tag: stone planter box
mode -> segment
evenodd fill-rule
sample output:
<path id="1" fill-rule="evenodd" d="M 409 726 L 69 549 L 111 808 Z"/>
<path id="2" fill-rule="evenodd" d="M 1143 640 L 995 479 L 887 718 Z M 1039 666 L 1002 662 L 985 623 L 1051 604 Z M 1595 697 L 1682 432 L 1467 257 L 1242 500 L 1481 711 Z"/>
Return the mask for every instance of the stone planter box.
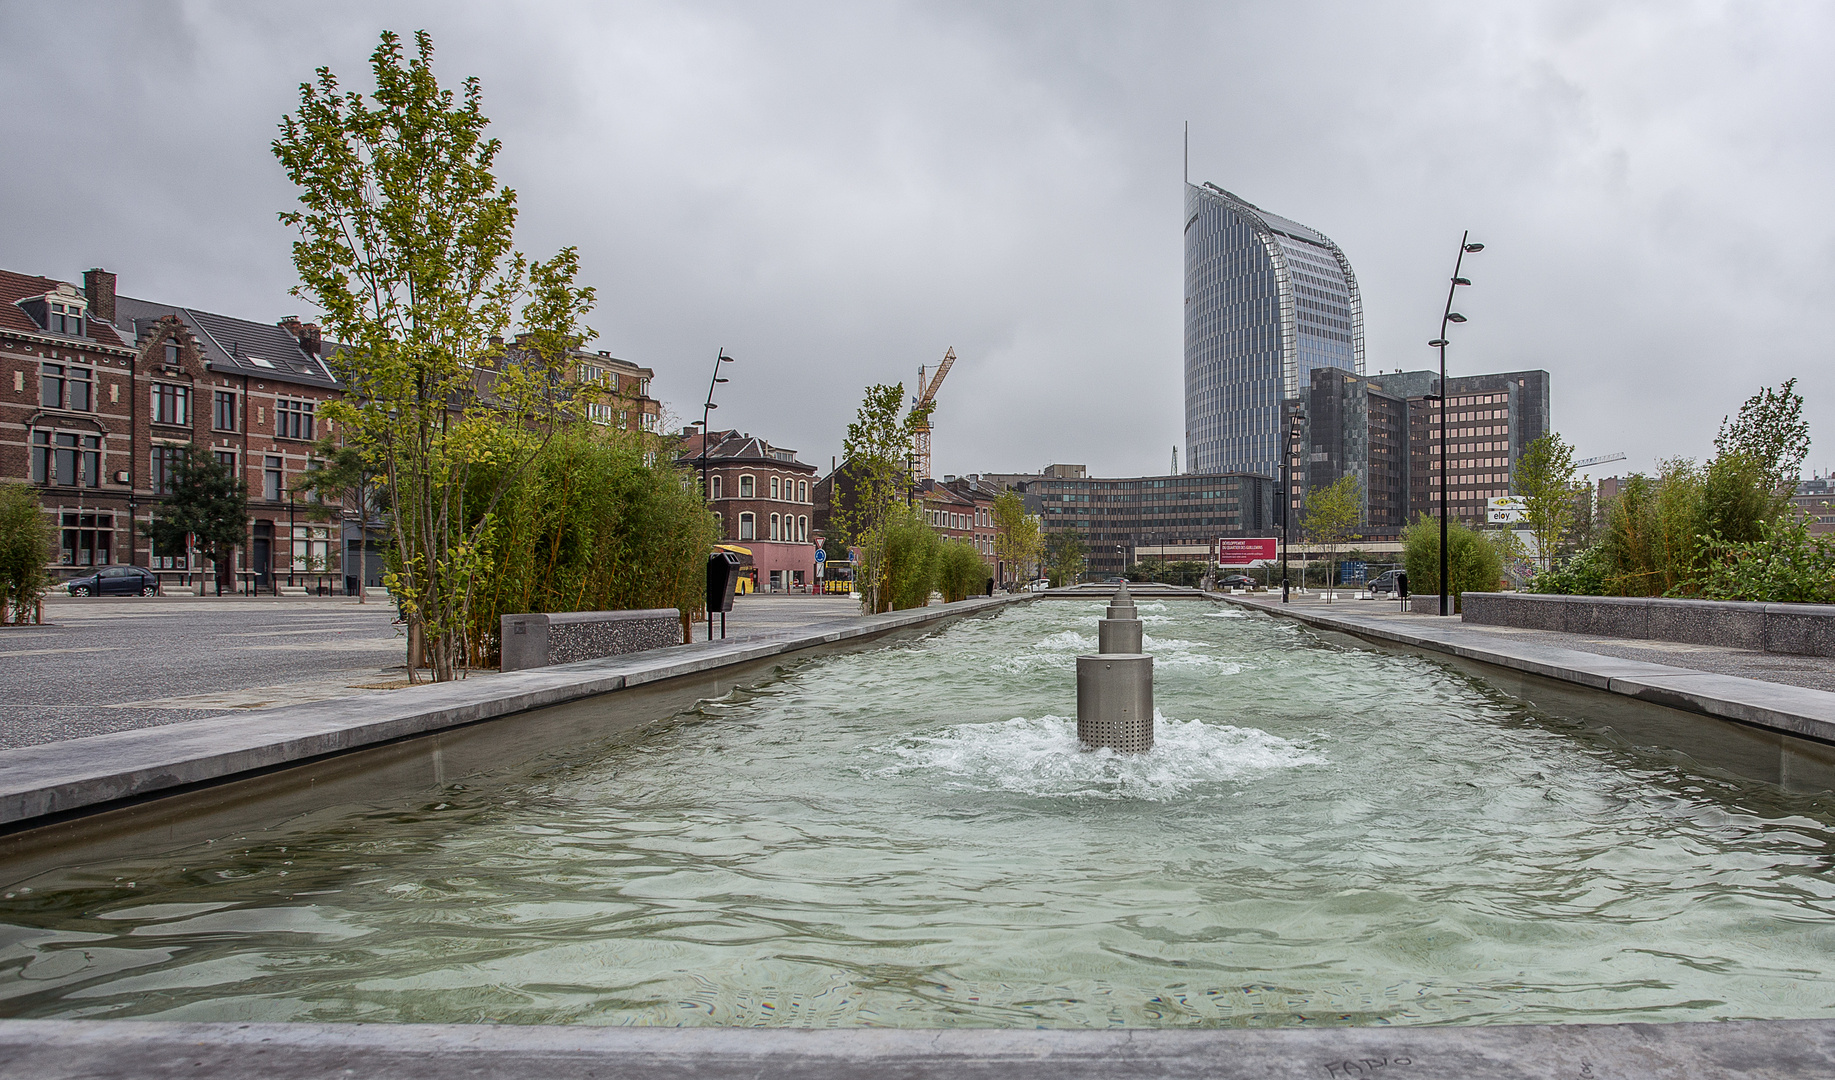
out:
<path id="1" fill-rule="evenodd" d="M 682 633 L 678 610 L 668 609 L 504 615 L 501 622 L 501 669 L 506 672 L 570 663 L 682 644 Z"/>
<path id="2" fill-rule="evenodd" d="M 1835 656 L 1835 605 L 1775 604 L 1655 598 L 1588 597 L 1500 593 L 1465 593 L 1463 622 L 1557 631 L 1603 637 L 1655 640 L 1710 645 L 1796 655 Z"/>

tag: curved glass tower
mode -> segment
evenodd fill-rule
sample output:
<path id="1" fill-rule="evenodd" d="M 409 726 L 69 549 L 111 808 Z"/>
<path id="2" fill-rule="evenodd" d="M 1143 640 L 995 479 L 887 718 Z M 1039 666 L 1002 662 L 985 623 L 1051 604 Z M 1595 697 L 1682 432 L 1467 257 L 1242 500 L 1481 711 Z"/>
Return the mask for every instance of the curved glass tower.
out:
<path id="1" fill-rule="evenodd" d="M 1266 212 L 1213 184 L 1185 185 L 1185 368 L 1187 469 L 1201 473 L 1250 472 L 1279 477 L 1279 436 L 1288 403 L 1295 402 L 1310 385 L 1310 371 L 1323 366 L 1364 373 L 1364 349 L 1359 292 L 1349 263 L 1339 246 L 1317 231 Z"/>

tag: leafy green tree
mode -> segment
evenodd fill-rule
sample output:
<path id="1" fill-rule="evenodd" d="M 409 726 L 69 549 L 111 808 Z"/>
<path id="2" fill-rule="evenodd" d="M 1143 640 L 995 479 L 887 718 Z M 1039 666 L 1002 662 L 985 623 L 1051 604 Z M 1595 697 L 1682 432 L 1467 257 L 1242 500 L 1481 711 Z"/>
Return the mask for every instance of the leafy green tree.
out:
<path id="1" fill-rule="evenodd" d="M 830 516 L 843 541 L 860 550 L 856 581 L 866 613 L 880 613 L 894 606 L 887 550 L 889 530 L 904 518 L 914 485 L 910 461 L 916 424 L 930 413 L 933 405 L 918 406 L 901 417 L 905 393 L 901 384 L 867 386 L 855 420 L 849 425 L 843 446 L 844 466 L 836 488 L 845 488 L 845 497 L 838 498 Z"/>
<path id="2" fill-rule="evenodd" d="M 993 503 L 992 514 L 996 530 L 994 545 L 997 559 L 1011 566 L 1014 581 L 1030 581 L 1032 577 L 1028 570 L 1040 559 L 1043 548 L 1038 518 L 1027 513 L 1024 502 L 1016 491 L 1006 490 Z"/>
<path id="3" fill-rule="evenodd" d="M 154 508 L 151 522 L 142 528 L 158 548 L 166 550 L 196 550 L 215 564 L 218 595 L 233 569 L 233 552 L 246 541 L 249 519 L 247 485 L 230 468 L 193 444 L 187 444 L 172 471 L 169 496 Z"/>
<path id="4" fill-rule="evenodd" d="M 1703 476 L 1701 468 L 1687 458 L 1660 461 L 1657 477 L 1635 473 L 1627 477 L 1607 511 L 1605 528 L 1599 543 L 1600 565 L 1608 596 L 1661 596 L 1681 586 L 1694 572 L 1702 546 Z"/>
<path id="5" fill-rule="evenodd" d="M 1777 517 L 1787 509 L 1789 500 L 1801 478 L 1801 466 L 1811 445 L 1808 425 L 1803 416 L 1804 399 L 1794 390 L 1795 378 L 1785 381 L 1777 390 L 1766 387 L 1743 403 L 1736 418 L 1725 418 L 1715 441 L 1718 456 L 1737 455 L 1750 460 L 1760 473 L 1764 486 L 1787 505 L 1779 505 L 1766 519 Z"/>
<path id="6" fill-rule="evenodd" d="M 292 482 L 289 488 L 296 494 L 309 496 L 311 500 L 307 505 L 307 517 L 317 520 L 339 520 L 342 511 L 349 510 L 358 516 L 364 551 L 368 550 L 377 493 L 376 476 L 371 470 L 365 454 L 354 446 L 339 445 L 332 436 L 326 435 L 314 445 L 315 465 Z M 367 603 L 363 586 L 364 568 L 360 563 L 354 574 L 359 583 L 357 593 L 359 603 Z"/>
<path id="7" fill-rule="evenodd" d="M 928 606 L 930 594 L 937 588 L 938 572 L 944 546 L 941 536 L 926 522 L 922 512 L 901 504 L 894 504 L 881 529 L 881 567 L 884 600 L 892 611 Z"/>
<path id="8" fill-rule="evenodd" d="M 1044 556 L 1045 566 L 1048 571 L 1048 584 L 1053 588 L 1075 584 L 1085 568 L 1087 551 L 1082 533 L 1072 530 L 1050 532 L 1044 542 Z"/>
<path id="9" fill-rule="evenodd" d="M 1460 610 L 1460 599 L 1465 591 L 1491 591 L 1497 589 L 1503 575 L 1502 557 L 1490 538 L 1455 519 L 1449 523 L 1447 542 L 1450 593 L 1455 600 L 1455 611 Z M 1440 540 L 1438 520 L 1422 515 L 1404 529 L 1404 563 L 1411 592 L 1418 594 L 1437 594 L 1440 590 L 1439 564 Z"/>
<path id="10" fill-rule="evenodd" d="M 946 603 L 959 601 L 984 592 L 991 572 L 972 542 L 965 539 L 949 539 L 942 542 L 937 564 L 936 586 Z"/>
<path id="11" fill-rule="evenodd" d="M 54 559 L 55 528 L 51 518 L 43 511 L 37 490 L 29 484 L 0 481 L 0 622 L 15 625 L 41 621 L 42 598 L 52 582 L 46 566 Z"/>
<path id="12" fill-rule="evenodd" d="M 1545 570 L 1550 566 L 1557 551 L 1573 531 L 1577 510 L 1573 450 L 1558 433 L 1549 432 L 1528 444 L 1519 458 L 1513 476 L 1516 493 L 1523 501 L 1525 523 L 1535 542 L 1537 566 Z"/>
<path id="13" fill-rule="evenodd" d="M 299 110 L 284 118 L 273 151 L 300 192 L 300 208 L 279 216 L 300 233 L 292 251 L 301 282 L 294 293 L 319 305 L 330 334 L 342 344 L 327 361 L 348 392 L 323 413 L 382 479 L 394 548 L 388 580 L 409 622 L 411 665 L 424 653 L 437 681 L 460 677 L 490 514 L 515 478 L 534 462 L 548 438 L 571 418 L 573 400 L 561 389 L 567 351 L 593 336 L 580 322 L 593 303 L 593 290 L 576 286 L 577 252 L 568 247 L 547 262 L 531 262 L 512 248 L 516 193 L 498 184 L 491 170 L 501 145 L 487 136 L 479 81 L 465 79 L 461 101 L 433 75 L 431 38 L 418 32 L 414 57 L 406 57 L 398 36 L 385 32 L 370 60 L 376 86 L 370 98 L 342 91 L 328 67 L 301 88 Z M 523 333 L 513 359 L 499 344 L 519 303 Z M 479 471 L 496 478 L 494 488 L 473 482 Z"/>
<path id="14" fill-rule="evenodd" d="M 1762 524 L 1760 538 L 1747 542 L 1710 541 L 1706 553 L 1706 565 L 1691 582 L 1692 591 L 1705 599 L 1782 603 L 1835 604 L 1835 537 L 1812 537 L 1804 520 L 1782 515 Z"/>
<path id="15" fill-rule="evenodd" d="M 1354 475 L 1346 474 L 1327 487 L 1310 489 L 1306 494 L 1302 519 L 1304 534 L 1314 545 L 1325 552 L 1327 560 L 1327 602 L 1331 601 L 1333 594 L 1331 586 L 1336 580 L 1336 567 L 1340 549 L 1348 542 L 1358 537 L 1356 530 L 1363 518 L 1364 502 L 1361 482 Z"/>

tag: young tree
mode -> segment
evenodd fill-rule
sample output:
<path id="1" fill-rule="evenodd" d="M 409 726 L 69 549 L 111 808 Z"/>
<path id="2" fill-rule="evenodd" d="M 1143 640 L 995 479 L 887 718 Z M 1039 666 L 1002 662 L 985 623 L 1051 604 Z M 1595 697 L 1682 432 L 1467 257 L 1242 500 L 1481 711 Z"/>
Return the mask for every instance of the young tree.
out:
<path id="1" fill-rule="evenodd" d="M 1049 532 L 1043 544 L 1045 568 L 1049 571 L 1049 585 L 1054 588 L 1074 584 L 1085 568 L 1086 556 L 1086 545 L 1081 533 L 1073 530 Z"/>
<path id="2" fill-rule="evenodd" d="M 1305 536 L 1314 544 L 1325 551 L 1328 564 L 1326 597 L 1328 603 L 1332 600 L 1339 549 L 1346 543 L 1358 537 L 1357 528 L 1363 517 L 1363 496 L 1361 484 L 1354 475 L 1346 474 L 1329 486 L 1310 490 L 1305 497 L 1302 523 Z"/>
<path id="3" fill-rule="evenodd" d="M 516 193 L 498 185 L 491 170 L 501 144 L 486 137 L 479 81 L 464 80 L 462 101 L 440 86 L 432 71 L 432 43 L 425 31 L 416 35 L 416 56 L 406 57 L 398 36 L 385 32 L 370 60 L 376 86 L 370 99 L 342 91 L 328 67 L 301 88 L 299 110 L 283 119 L 273 151 L 300 192 L 300 208 L 280 216 L 300 233 L 292 252 L 301 283 L 294 293 L 319 305 L 330 334 L 342 344 L 327 360 L 348 391 L 323 412 L 382 480 L 394 547 L 389 584 L 408 619 L 411 666 L 425 653 L 439 681 L 461 675 L 477 572 L 490 555 L 481 547 L 495 504 L 573 410 L 561 385 L 567 350 L 594 336 L 580 321 L 593 304 L 593 290 L 574 286 L 578 254 L 569 247 L 544 264 L 512 251 Z M 513 358 L 498 344 L 520 302 L 523 334 Z M 498 483 L 480 491 L 470 479 L 485 466 Z"/>
<path id="4" fill-rule="evenodd" d="M 1447 538 L 1449 589 L 1457 612 L 1460 608 L 1460 599 L 1465 591 L 1489 591 L 1497 588 L 1503 572 L 1501 555 L 1489 537 L 1457 520 L 1450 522 Z M 1404 564 L 1409 577 L 1410 591 L 1418 595 L 1436 594 L 1440 591 L 1439 570 L 1440 534 L 1438 520 L 1422 515 L 1404 529 Z"/>
<path id="5" fill-rule="evenodd" d="M 142 528 L 158 548 L 169 550 L 196 550 L 215 564 L 218 595 L 233 569 L 233 552 L 244 543 L 249 520 L 247 486 L 231 469 L 194 445 L 188 444 L 173 470 L 169 497 L 154 509 L 151 523 Z"/>
<path id="6" fill-rule="evenodd" d="M 971 541 L 964 539 L 943 540 L 936 564 L 936 586 L 946 603 L 958 602 L 972 596 L 982 594 L 990 576 L 989 569 Z"/>
<path id="7" fill-rule="evenodd" d="M 1808 454 L 1810 443 L 1808 424 L 1802 417 L 1804 401 L 1794 390 L 1796 379 L 1785 381 L 1776 391 L 1766 386 L 1742 404 L 1736 419 L 1725 418 L 1715 441 L 1717 453 L 1722 456 L 1737 454 L 1750 459 L 1760 471 L 1767 486 L 1787 502 L 1799 482 L 1802 462 Z"/>
<path id="8" fill-rule="evenodd" d="M 872 614 L 889 610 L 893 602 L 886 543 L 895 514 L 907 507 L 915 483 L 910 464 L 915 426 L 934 406 L 918 406 L 900 418 L 905 393 L 901 384 L 867 386 L 855 421 L 849 425 L 843 447 L 843 477 L 837 479 L 837 488 L 846 487 L 846 497 L 838 500 L 831 517 L 844 543 L 857 547 L 861 556 L 855 571 L 864 611 Z"/>
<path id="9" fill-rule="evenodd" d="M 1557 550 L 1573 531 L 1579 497 L 1575 487 L 1573 450 L 1558 433 L 1550 432 L 1530 443 L 1519 457 L 1514 478 L 1517 494 L 1523 501 L 1525 522 L 1535 541 L 1538 568 L 1547 571 Z"/>
<path id="10" fill-rule="evenodd" d="M 289 487 L 296 494 L 317 497 L 307 504 L 307 517 L 318 520 L 338 520 L 342 512 L 348 510 L 358 515 L 360 532 L 363 540 L 361 559 L 366 560 L 376 499 L 376 476 L 370 469 L 364 453 L 355 447 L 338 445 L 328 434 L 314 445 L 317 465 L 295 479 Z M 367 603 L 364 587 L 365 567 L 360 561 L 355 573 L 358 584 L 358 603 Z M 346 567 L 347 578 L 351 568 Z"/>
<path id="11" fill-rule="evenodd" d="M 1031 580 L 1026 569 L 1038 560 L 1042 549 L 1042 544 L 1038 519 L 1027 513 L 1023 501 L 1017 492 L 1008 490 L 1002 492 L 993 505 L 992 514 L 995 526 L 995 551 L 997 559 L 1010 565 L 1016 580 Z"/>
<path id="12" fill-rule="evenodd" d="M 52 520 L 42 509 L 37 489 L 24 483 L 0 482 L 0 623 L 20 624 L 41 621 L 41 599 L 52 581 L 46 567 L 52 561 L 55 530 Z"/>

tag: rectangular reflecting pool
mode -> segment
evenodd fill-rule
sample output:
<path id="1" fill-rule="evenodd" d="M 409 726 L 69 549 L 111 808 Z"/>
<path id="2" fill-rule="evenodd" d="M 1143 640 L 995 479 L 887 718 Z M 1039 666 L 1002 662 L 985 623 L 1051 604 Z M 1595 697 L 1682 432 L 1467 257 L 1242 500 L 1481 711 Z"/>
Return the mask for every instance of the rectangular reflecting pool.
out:
<path id="1" fill-rule="evenodd" d="M 1074 656 L 1093 651 L 1102 602 L 1044 601 L 868 648 L 786 661 L 743 686 L 629 727 L 612 721 L 624 694 L 569 707 L 569 737 L 432 786 L 320 808 L 295 820 L 85 859 L 80 851 L 8 882 L 0 902 L 0 1015 L 22 1017 L 698 1025 L 1112 1027 L 1651 1021 L 1825 1017 L 1835 1013 L 1835 806 L 1821 793 L 1786 790 L 1701 752 L 1714 737 L 1652 738 L 1665 719 L 1604 694 L 1550 692 L 1441 661 L 1326 639 L 1286 621 L 1202 602 L 1144 602 L 1148 651 L 1156 655 L 1157 748 L 1137 758 L 1082 751 L 1075 739 Z M 1826 773 L 1826 755 L 1808 746 L 1798 776 Z"/>

